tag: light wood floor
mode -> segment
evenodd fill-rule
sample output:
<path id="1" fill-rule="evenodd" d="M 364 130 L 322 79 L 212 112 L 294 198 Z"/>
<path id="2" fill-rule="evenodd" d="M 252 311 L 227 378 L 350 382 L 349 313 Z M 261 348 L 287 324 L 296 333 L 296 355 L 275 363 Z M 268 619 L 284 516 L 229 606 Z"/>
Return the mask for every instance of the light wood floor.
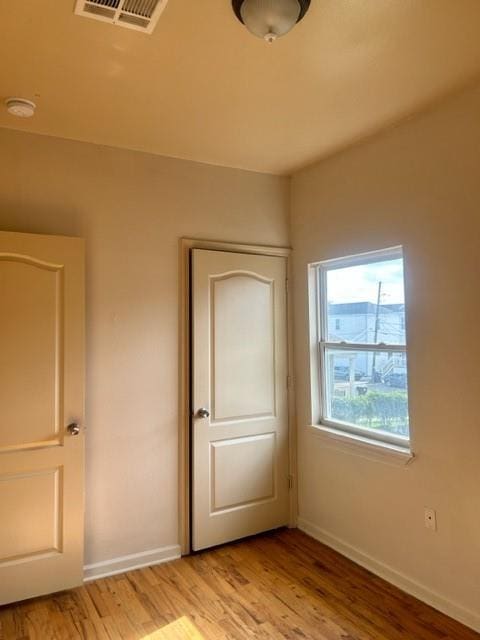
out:
<path id="1" fill-rule="evenodd" d="M 95 581 L 75 590 L 0 608 L 0 640 L 45 640 L 86 638 L 110 640 L 182 640 L 260 638 L 273 638 L 337 640 L 479 640 L 480 636 L 400 591 L 297 530 L 282 530 L 161 565 Z"/>

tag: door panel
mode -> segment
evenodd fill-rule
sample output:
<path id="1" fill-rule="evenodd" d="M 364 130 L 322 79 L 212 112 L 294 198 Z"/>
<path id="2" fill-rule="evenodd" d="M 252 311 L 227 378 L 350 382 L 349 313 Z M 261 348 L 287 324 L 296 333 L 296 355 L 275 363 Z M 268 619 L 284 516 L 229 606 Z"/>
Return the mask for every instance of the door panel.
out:
<path id="1" fill-rule="evenodd" d="M 25 560 L 29 556 L 43 552 L 60 551 L 61 539 L 61 517 L 59 500 L 60 494 L 62 468 L 55 468 L 27 473 L 0 475 L 0 521 L 2 525 L 0 532 L 0 546 L 3 563 L 17 559 Z M 32 522 L 36 524 L 32 529 Z"/>
<path id="2" fill-rule="evenodd" d="M 83 576 L 83 493 L 84 437 L 83 430 L 76 436 L 68 434 L 67 425 L 73 421 L 83 425 L 84 411 L 84 284 L 83 243 L 81 239 L 0 232 L 0 296 L 2 307 L 0 318 L 0 523 L 0 604 L 56 591 L 81 584 Z"/>
<path id="3" fill-rule="evenodd" d="M 276 471 L 275 466 L 275 433 L 225 440 L 211 443 L 212 511 L 217 512 L 223 509 L 249 506 L 262 500 L 274 499 Z M 237 464 L 237 460 L 242 460 L 242 465 Z"/>
<path id="4" fill-rule="evenodd" d="M 288 472 L 287 340 L 286 335 L 286 258 L 194 249 L 192 253 L 193 408 L 195 412 L 202 407 L 208 409 L 210 415 L 204 419 L 195 414 L 192 421 L 192 546 L 196 550 L 287 524 L 289 519 Z"/>
<path id="5" fill-rule="evenodd" d="M 0 434 L 0 451 L 10 448 L 17 448 L 35 443 L 42 447 L 48 441 L 58 441 L 59 435 L 63 375 L 60 349 L 62 344 L 61 336 L 63 303 L 62 298 L 62 266 L 3 253 L 0 257 L 0 285 L 2 309 L 8 310 L 1 319 L 0 346 L 0 403 L 1 411 Z"/>
<path id="6" fill-rule="evenodd" d="M 254 419 L 261 416 L 271 415 L 275 412 L 274 397 L 275 362 L 274 357 L 274 313 L 273 282 L 262 280 L 252 274 L 237 274 L 224 277 L 211 279 L 211 307 L 212 383 L 212 422 L 243 419 Z M 245 304 L 246 300 L 255 313 L 246 311 Z"/>

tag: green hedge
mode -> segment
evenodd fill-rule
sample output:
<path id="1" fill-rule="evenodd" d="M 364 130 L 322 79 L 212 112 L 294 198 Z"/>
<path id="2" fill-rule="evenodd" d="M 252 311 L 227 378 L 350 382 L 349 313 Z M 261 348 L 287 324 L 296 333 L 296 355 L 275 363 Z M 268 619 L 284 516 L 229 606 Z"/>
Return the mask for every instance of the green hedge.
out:
<path id="1" fill-rule="evenodd" d="M 393 391 L 385 393 L 370 391 L 364 395 L 343 398 L 335 396 L 332 400 L 332 418 L 343 421 L 370 427 L 382 429 L 406 435 L 408 431 L 408 406 L 407 393 L 400 391 Z"/>

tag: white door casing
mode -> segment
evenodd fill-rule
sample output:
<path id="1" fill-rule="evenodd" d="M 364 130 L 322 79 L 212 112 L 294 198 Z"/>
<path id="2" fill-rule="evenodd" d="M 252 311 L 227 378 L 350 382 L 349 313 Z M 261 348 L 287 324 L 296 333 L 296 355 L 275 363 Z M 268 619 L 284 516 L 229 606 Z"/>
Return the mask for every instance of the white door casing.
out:
<path id="1" fill-rule="evenodd" d="M 288 524 L 289 518 L 288 476 L 289 472 L 288 438 L 286 258 L 198 249 L 192 251 L 192 335 L 193 341 L 192 388 L 192 548 L 197 550 Z M 197 412 L 202 408 L 206 408 L 210 416 L 202 418 Z"/>
<path id="2" fill-rule="evenodd" d="M 72 436 L 67 427 L 71 422 L 83 427 L 84 417 L 84 248 L 82 239 L 0 232 L 0 561 L 0 605 L 80 585 L 83 579 L 84 507 L 84 431 Z"/>

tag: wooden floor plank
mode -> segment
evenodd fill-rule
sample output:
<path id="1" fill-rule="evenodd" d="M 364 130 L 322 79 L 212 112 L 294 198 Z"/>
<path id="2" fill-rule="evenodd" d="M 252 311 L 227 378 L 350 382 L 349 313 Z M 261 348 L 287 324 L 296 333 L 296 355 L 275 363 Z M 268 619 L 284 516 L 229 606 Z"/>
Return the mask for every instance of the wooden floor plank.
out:
<path id="1" fill-rule="evenodd" d="M 283 640 L 480 640 L 480 635 L 434 610 L 297 530 L 280 530 L 183 558 L 180 560 L 91 582 L 80 588 L 0 608 L 0 640 L 240 640 L 249 638 Z"/>

